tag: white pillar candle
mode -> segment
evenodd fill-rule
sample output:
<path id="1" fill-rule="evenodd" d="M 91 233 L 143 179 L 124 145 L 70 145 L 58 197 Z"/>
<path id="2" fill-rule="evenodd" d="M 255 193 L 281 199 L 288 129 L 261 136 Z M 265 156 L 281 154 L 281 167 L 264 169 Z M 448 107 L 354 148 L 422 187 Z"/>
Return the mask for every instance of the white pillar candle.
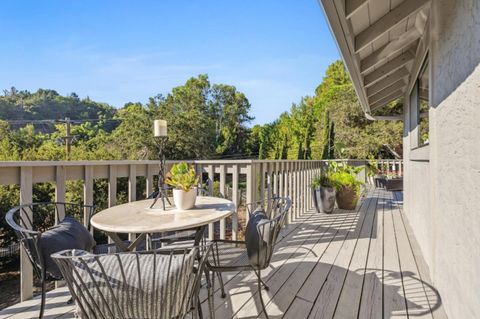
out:
<path id="1" fill-rule="evenodd" d="M 165 120 L 155 120 L 154 123 L 154 136 L 156 137 L 167 136 L 167 121 Z"/>

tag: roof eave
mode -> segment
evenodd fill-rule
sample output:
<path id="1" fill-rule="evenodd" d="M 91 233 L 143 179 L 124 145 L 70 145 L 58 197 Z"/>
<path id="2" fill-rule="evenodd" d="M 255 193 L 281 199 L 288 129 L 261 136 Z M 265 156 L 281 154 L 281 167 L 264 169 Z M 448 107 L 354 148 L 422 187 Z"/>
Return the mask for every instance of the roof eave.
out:
<path id="1" fill-rule="evenodd" d="M 345 30 L 338 15 L 338 12 L 334 1 L 328 0 L 318 0 L 326 16 L 330 30 L 336 41 L 336 43 L 351 79 L 360 102 L 361 107 L 367 118 L 375 119 L 370 114 L 371 112 L 366 94 L 363 87 L 363 80 L 360 72 L 357 72 L 357 67 L 353 58 L 355 53 L 351 51 L 347 41 L 348 38 L 346 32 L 349 30 Z"/>

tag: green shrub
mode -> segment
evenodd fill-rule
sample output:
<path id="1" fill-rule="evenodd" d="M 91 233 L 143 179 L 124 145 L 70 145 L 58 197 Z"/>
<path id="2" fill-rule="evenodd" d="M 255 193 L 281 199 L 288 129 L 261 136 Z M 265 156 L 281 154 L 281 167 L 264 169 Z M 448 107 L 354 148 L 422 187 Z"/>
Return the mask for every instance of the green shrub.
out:
<path id="1" fill-rule="evenodd" d="M 355 167 L 344 164 L 335 164 L 332 168 L 333 172 L 329 174 L 329 178 L 332 185 L 338 192 L 343 188 L 350 188 L 354 189 L 358 196 L 360 194 L 362 182 L 357 179 L 357 175 L 366 167 L 364 166 Z"/>

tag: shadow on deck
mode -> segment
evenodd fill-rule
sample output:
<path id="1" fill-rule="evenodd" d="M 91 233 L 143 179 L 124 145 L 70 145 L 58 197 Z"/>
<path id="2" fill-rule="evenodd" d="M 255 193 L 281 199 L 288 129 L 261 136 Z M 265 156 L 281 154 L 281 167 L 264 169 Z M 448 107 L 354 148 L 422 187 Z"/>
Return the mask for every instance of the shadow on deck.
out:
<path id="1" fill-rule="evenodd" d="M 306 212 L 296 221 L 285 228 L 278 243 L 271 267 L 263 272 L 262 276 L 269 286 L 269 291 L 262 291 L 270 318 L 445 318 L 439 293 L 431 284 L 422 256 L 415 253 L 419 250 L 402 212 L 402 194 L 388 192 L 378 189 L 370 189 L 354 211 L 336 211 L 329 215 Z M 258 312 L 261 308 L 254 274 L 249 272 L 224 275 L 227 297 L 222 300 L 217 284 L 214 301 L 216 318 L 265 318 L 264 314 Z M 66 304 L 70 294 L 64 287 L 48 293 L 46 318 L 74 318 L 74 307 Z M 0 311 L 0 319 L 31 318 L 38 314 L 38 299 L 34 299 Z M 204 314 L 208 314 L 207 303 L 203 301 Z M 205 299 L 206 291 L 202 290 L 202 298 Z"/>

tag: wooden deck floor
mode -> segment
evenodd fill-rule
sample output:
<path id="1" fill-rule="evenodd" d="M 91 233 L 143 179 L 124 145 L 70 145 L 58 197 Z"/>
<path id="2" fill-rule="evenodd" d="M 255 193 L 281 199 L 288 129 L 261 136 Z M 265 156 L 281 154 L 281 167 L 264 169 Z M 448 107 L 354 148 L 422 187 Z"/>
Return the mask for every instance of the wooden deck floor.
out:
<path id="1" fill-rule="evenodd" d="M 401 210 L 402 194 L 371 188 L 359 204 L 356 211 L 336 211 L 329 216 L 308 211 L 294 223 L 285 228 L 273 259 L 272 267 L 264 271 L 262 276 L 271 289 L 262 292 L 267 304 L 267 311 L 271 318 L 426 318 L 445 319 L 440 297 L 428 278 L 425 264 Z M 261 308 L 257 293 L 255 277 L 251 272 L 225 275 L 227 294 L 226 299 L 221 299 L 218 289 L 215 294 L 215 308 L 216 318 L 265 318 L 264 314 L 259 314 Z M 65 304 L 69 297 L 68 291 L 63 288 L 50 292 L 45 318 L 74 318 L 73 307 Z M 34 299 L 0 311 L 0 319 L 27 318 L 36 317 L 38 300 Z"/>

